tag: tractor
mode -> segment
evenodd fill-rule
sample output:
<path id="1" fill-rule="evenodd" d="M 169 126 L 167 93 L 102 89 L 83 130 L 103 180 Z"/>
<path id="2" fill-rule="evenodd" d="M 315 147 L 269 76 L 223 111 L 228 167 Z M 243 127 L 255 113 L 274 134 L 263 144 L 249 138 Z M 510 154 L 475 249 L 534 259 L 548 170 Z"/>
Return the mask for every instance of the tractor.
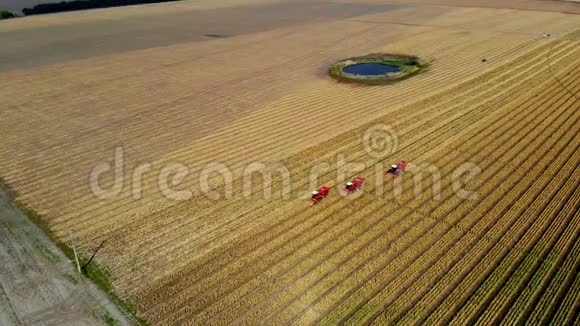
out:
<path id="1" fill-rule="evenodd" d="M 353 179 L 352 180 L 347 182 L 345 186 L 345 190 L 344 195 L 347 196 L 360 189 L 362 190 L 364 186 L 365 179 L 362 177 L 358 176 Z"/>
<path id="2" fill-rule="evenodd" d="M 311 206 L 312 206 L 318 203 L 323 199 L 327 197 L 330 190 L 330 188 L 326 186 L 322 186 L 317 190 L 312 192 L 311 199 Z"/>
<path id="3" fill-rule="evenodd" d="M 392 167 L 385 173 L 387 174 L 391 174 L 396 177 L 399 176 L 403 174 L 405 170 L 407 165 L 407 161 L 403 160 L 402 161 L 398 161 L 394 164 L 390 166 Z"/>

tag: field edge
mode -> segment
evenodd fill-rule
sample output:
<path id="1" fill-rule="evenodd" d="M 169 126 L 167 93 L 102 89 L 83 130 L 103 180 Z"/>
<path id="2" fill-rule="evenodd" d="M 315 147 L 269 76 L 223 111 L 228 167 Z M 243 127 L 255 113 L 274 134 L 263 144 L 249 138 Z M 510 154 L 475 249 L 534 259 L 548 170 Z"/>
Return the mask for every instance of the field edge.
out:
<path id="1" fill-rule="evenodd" d="M 146 326 L 150 325 L 149 321 L 144 318 L 139 316 L 133 303 L 126 299 L 121 298 L 116 292 L 111 276 L 107 268 L 93 261 L 86 269 L 86 273 L 81 273 L 85 278 L 89 280 L 108 296 L 109 298 L 128 319 L 139 325 Z M 17 200 L 18 194 L 4 179 L 0 177 L 0 189 L 6 192 L 11 203 L 24 215 L 45 234 L 50 241 L 68 258 L 70 263 L 76 268 L 74 252 L 67 244 L 59 240 L 40 214 L 23 203 Z M 82 266 L 88 259 L 80 253 L 78 253 L 79 262 Z"/>

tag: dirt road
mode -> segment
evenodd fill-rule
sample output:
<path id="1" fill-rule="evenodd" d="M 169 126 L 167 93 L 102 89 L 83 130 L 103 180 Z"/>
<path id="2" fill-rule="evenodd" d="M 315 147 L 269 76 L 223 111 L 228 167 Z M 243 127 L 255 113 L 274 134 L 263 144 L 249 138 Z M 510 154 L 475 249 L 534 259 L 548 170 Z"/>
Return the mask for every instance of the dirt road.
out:
<path id="1" fill-rule="evenodd" d="M 84 278 L 80 277 L 66 256 L 54 245 L 48 239 L 39 228 L 32 224 L 26 216 L 12 204 L 6 191 L 0 188 L 0 258 L 2 262 L 0 266 L 0 325 L 130 325 L 123 315 L 109 300 L 106 296 Z"/>

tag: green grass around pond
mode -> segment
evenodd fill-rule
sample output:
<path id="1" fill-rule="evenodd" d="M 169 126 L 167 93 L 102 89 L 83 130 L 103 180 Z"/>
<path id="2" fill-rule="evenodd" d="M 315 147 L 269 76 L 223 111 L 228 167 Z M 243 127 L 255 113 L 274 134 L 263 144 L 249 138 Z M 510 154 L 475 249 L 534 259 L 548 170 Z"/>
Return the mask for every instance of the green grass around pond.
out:
<path id="1" fill-rule="evenodd" d="M 378 53 L 345 59 L 337 62 L 330 66 L 329 71 L 329 75 L 336 80 L 343 82 L 352 82 L 373 85 L 389 84 L 412 76 L 422 71 L 427 68 L 427 64 L 417 57 L 408 55 L 381 53 Z M 387 73 L 380 75 L 358 75 L 345 72 L 343 68 L 364 63 L 378 63 L 398 67 L 400 71 Z"/>

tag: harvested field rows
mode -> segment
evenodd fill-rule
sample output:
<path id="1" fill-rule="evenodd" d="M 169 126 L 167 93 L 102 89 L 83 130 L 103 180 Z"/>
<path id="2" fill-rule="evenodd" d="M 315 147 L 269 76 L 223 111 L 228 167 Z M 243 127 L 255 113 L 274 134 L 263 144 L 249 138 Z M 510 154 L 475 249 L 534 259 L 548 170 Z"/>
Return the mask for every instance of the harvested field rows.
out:
<path id="1" fill-rule="evenodd" d="M 19 194 L 15 200 L 39 213 L 54 236 L 65 242 L 73 229 L 80 251 L 86 254 L 105 241 L 95 260 L 110 270 L 117 293 L 134 304 L 139 314 L 155 325 L 198 324 L 446 324 L 547 323 L 572 324 L 578 319 L 580 227 L 580 101 L 580 22 L 575 15 L 553 12 L 411 4 L 373 7 L 367 0 L 337 1 L 318 0 L 299 4 L 315 11 L 331 7 L 338 11 L 314 22 L 310 18 L 247 34 L 119 53 L 0 74 L 0 93 L 8 99 L 0 113 L 0 177 Z M 372 52 L 413 53 L 430 63 L 426 72 L 392 85 L 372 87 L 336 83 L 324 74 L 329 64 L 341 58 Z M 91 190 L 87 177 L 98 163 L 113 162 L 116 147 L 123 147 L 123 188 L 109 199 L 98 198 Z M 176 162 L 188 168 L 187 177 L 168 184 L 173 191 L 191 191 L 190 199 L 169 199 L 160 189 L 160 170 Z M 362 139 L 367 130 L 383 125 L 391 127 L 391 151 L 374 156 Z M 206 1 L 182 3 L 189 14 L 227 8 L 238 11 L 239 2 L 220 0 L 213 8 Z M 246 168 L 257 162 L 273 170 L 270 198 L 263 196 L 265 176 L 253 175 L 246 181 Z M 358 175 L 366 177 L 364 192 L 345 199 L 338 194 L 346 180 Z M 333 187 L 329 197 L 314 207 L 308 207 L 308 193 L 321 184 Z M 391 163 L 402 159 L 410 161 L 405 175 L 395 179 L 383 173 Z M 41 16 L 29 26 L 9 25 L 8 32 L 59 24 Z M 277 6 L 286 11 L 285 1 L 255 0 L 256 12 Z M 217 162 L 231 171 L 231 181 L 206 169 Z M 127 17 L 147 19 L 152 9 L 125 10 Z M 218 200 L 203 193 L 200 178 L 222 195 Z M 111 171 L 100 179 L 101 185 L 112 186 L 116 177 Z M 476 175 L 456 173 L 468 164 L 480 171 Z M 142 163 L 148 163 L 137 185 L 133 174 Z M 459 196 L 457 181 L 475 196 Z M 529 8 L 535 1 L 518 0 L 514 7 Z M 349 16 L 344 13 L 357 7 L 366 14 Z M 81 24 L 73 15 L 64 15 L 65 22 Z M 275 169 L 281 166 L 288 172 L 287 180 Z M 309 177 L 318 168 L 315 184 Z M 228 186 L 233 196 L 223 197 Z M 167 12 L 179 12 L 175 4 Z M 86 13 L 87 22 L 97 19 Z"/>
<path id="2" fill-rule="evenodd" d="M 260 205 L 256 205 L 254 206 L 258 206 Z M 236 207 L 236 209 L 237 209 L 237 208 Z"/>
<path id="3" fill-rule="evenodd" d="M 302 282 L 294 281 L 296 282 L 292 282 L 292 284 L 300 284 L 301 286 L 308 286 L 307 284 L 303 285 L 303 283 Z M 344 248 L 346 249 L 341 251 L 344 252 L 354 252 L 351 250 L 348 249 L 350 248 Z M 343 266 L 344 262 L 342 263 L 333 263 L 336 264 L 338 266 Z M 294 285 L 293 289 L 294 291 L 296 287 Z M 297 268 L 302 270 L 305 268 Z M 313 291 L 311 288 L 310 291 Z M 362 310 L 357 310 L 360 311 L 364 311 Z M 333 297 L 335 296 L 331 296 L 329 297 Z M 271 307 L 271 305 L 268 306 Z M 344 278 L 339 278 L 342 279 Z M 287 274 L 286 272 L 285 274 Z M 302 301 L 301 303 L 303 303 Z M 366 237 L 366 234 L 365 235 Z M 331 263 L 332 265 L 332 262 Z"/>
<path id="4" fill-rule="evenodd" d="M 231 280 L 234 279 L 236 280 L 240 278 L 240 276 L 239 275 L 235 275 L 235 277 L 228 278 Z M 223 283 L 219 283 L 220 285 L 220 289 L 223 289 L 223 285 L 225 285 Z M 552 82 L 556 85 L 553 85 L 557 87 L 557 85 L 554 81 Z M 329 237 L 332 238 L 333 234 L 330 234 Z M 290 266 L 292 263 L 293 262 L 289 262 Z M 522 125 L 526 125 L 525 123 Z M 196 305 L 194 304 L 194 306 L 198 306 Z M 544 118 L 545 120 L 545 115 Z M 205 282 L 204 284 L 206 284 Z M 286 247 L 285 248 L 286 250 Z"/>
<path id="5" fill-rule="evenodd" d="M 302 210 L 303 209 L 301 205 L 294 205 L 293 209 L 293 213 L 291 215 L 294 219 L 295 217 L 294 212 L 298 212 Z M 416 142 L 416 141 L 412 141 L 413 145 L 417 148 L 426 148 L 421 144 Z M 250 219 L 251 221 L 253 214 L 248 217 L 244 216 L 244 220 L 246 219 Z M 169 244 L 161 243 L 159 249 L 164 246 L 167 245 L 171 245 Z M 255 215 L 261 214 L 262 210 L 258 210 Z M 183 228 L 183 224 L 175 224 L 178 226 Z M 353 160 L 357 157 L 349 157 L 349 159 L 353 159 Z M 187 237 L 191 242 L 191 236 Z M 235 220 L 237 221 L 235 222 L 239 222 L 239 218 Z M 162 241 L 162 237 L 158 240 Z M 467 124 L 470 122 L 468 121 L 465 123 Z M 162 219 L 160 219 L 160 221 L 165 221 Z M 176 262 L 169 262 L 172 263 L 178 263 Z M 352 149 L 350 151 L 355 152 Z M 329 179 L 333 177 L 329 176 Z M 152 242 L 156 243 L 155 241 Z M 475 120 L 476 119 L 472 120 L 475 121 Z"/>
<path id="6" fill-rule="evenodd" d="M 240 131 L 246 129 L 250 129 L 250 134 L 256 135 L 253 137 L 259 137 L 266 132 L 271 132 L 262 128 L 259 129 L 253 128 L 252 124 L 249 124 L 245 121 L 240 121 L 240 127 L 235 129 L 228 129 L 229 136 L 228 139 L 221 141 L 217 141 L 217 144 L 227 144 L 236 150 L 233 153 L 247 153 L 246 147 L 240 146 L 239 142 L 243 142 L 247 143 L 247 141 L 239 138 L 230 139 L 229 137 L 233 137 Z M 212 160 L 222 161 L 226 158 L 218 156 L 213 153 L 208 157 L 203 152 L 195 153 L 188 153 L 188 155 L 184 157 L 182 155 L 178 156 L 172 156 L 172 159 L 183 161 L 186 157 L 195 157 L 196 154 L 203 158 L 207 157 L 205 162 L 198 163 L 188 162 L 188 166 L 198 167 Z M 284 114 L 287 117 L 279 116 L 272 116 L 260 119 L 257 123 L 263 124 L 268 119 L 276 119 L 283 121 L 292 117 L 296 112 L 277 109 L 276 111 L 288 112 Z M 275 140 L 285 139 L 282 137 L 278 137 L 273 139 L 268 139 L 268 142 L 270 151 L 265 153 L 259 153 L 261 155 L 256 155 L 257 153 L 251 152 L 256 158 L 267 157 L 266 154 L 272 155 L 272 151 L 271 147 L 274 139 Z M 301 125 L 296 120 L 292 121 L 293 125 L 288 125 L 288 127 L 297 129 L 297 132 L 308 129 L 303 127 L 294 128 Z M 295 102 L 295 98 L 288 98 L 284 103 L 290 107 Z M 256 144 L 252 143 L 251 147 L 259 149 L 264 147 L 259 140 Z M 228 155 L 232 155 L 233 150 L 226 150 L 224 149 L 217 153 L 228 153 Z M 274 135 L 285 136 L 279 128 L 277 129 L 281 131 L 274 131 Z M 150 187 L 154 187 L 154 185 L 149 183 L 144 180 L 146 190 Z M 328 116 L 328 112 L 321 112 L 320 117 Z M 204 149 L 209 151 L 210 147 L 208 145 L 204 144 Z M 324 107 L 330 110 L 333 105 L 329 105 Z M 298 96 L 305 96 L 308 94 L 298 94 Z M 506 45 L 498 44 L 498 48 Z M 349 116 L 338 116 L 341 118 L 346 118 Z M 344 93 L 345 97 L 349 95 L 349 93 Z M 323 100 L 319 99 L 318 101 L 320 104 Z M 90 205 L 86 210 L 91 210 Z M 317 101 L 311 104 L 316 105 Z M 126 193 L 126 195 L 130 195 L 130 193 Z"/>

